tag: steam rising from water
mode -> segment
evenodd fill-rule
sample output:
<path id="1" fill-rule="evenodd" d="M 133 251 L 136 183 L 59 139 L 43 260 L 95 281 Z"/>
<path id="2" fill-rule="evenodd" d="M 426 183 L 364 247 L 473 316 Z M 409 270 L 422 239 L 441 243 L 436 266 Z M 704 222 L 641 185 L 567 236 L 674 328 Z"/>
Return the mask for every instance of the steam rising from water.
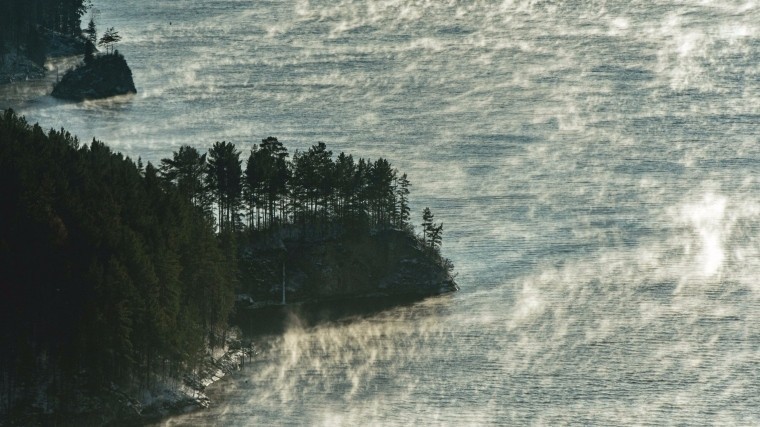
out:
<path id="1" fill-rule="evenodd" d="M 701 240 L 701 246 L 697 261 L 702 267 L 702 273 L 706 276 L 712 276 L 718 273 L 723 264 L 725 257 L 723 247 L 723 224 L 726 206 L 726 199 L 722 197 L 717 197 L 712 194 L 706 194 L 701 202 L 697 204 L 685 206 L 682 210 L 683 214 L 693 227 L 698 233 Z"/>
<path id="2" fill-rule="evenodd" d="M 182 145 L 209 146 L 216 140 L 231 140 L 241 147 L 275 134 L 293 150 L 324 140 L 331 149 L 374 158 L 382 155 L 411 176 L 416 212 L 429 205 L 444 227 L 444 253 L 456 262 L 462 293 L 350 322 L 334 322 L 307 329 L 295 322 L 284 336 L 264 339 L 262 357 L 236 379 L 214 386 L 215 409 L 167 423 L 246 425 L 279 423 L 344 425 L 443 424 L 662 424 L 758 424 L 760 384 L 757 380 L 760 253 L 760 145 L 757 141 L 760 105 L 760 12 L 755 1 L 540 1 L 304 0 L 269 3 L 227 1 L 123 2 L 99 0 L 102 26 L 115 26 L 125 38 L 120 48 L 132 65 L 139 93 L 131 98 L 71 105 L 35 95 L 44 91 L 35 85 L 0 88 L 0 98 L 45 127 L 64 126 L 88 141 L 93 135 L 135 157 L 156 161 Z"/>
<path id="3" fill-rule="evenodd" d="M 312 425 L 505 424 L 563 424 L 572 423 L 657 425 L 661 422 L 751 424 L 757 421 L 758 383 L 753 381 L 760 337 L 754 326 L 760 319 L 760 300 L 755 276 L 747 277 L 747 271 L 757 271 L 760 218 L 760 206 L 752 203 L 733 203 L 720 193 L 706 188 L 686 196 L 650 222 L 663 222 L 668 231 L 629 248 L 612 248 L 570 261 L 542 262 L 528 274 L 491 286 L 481 284 L 458 294 L 388 311 L 374 316 L 304 328 L 295 317 L 285 335 L 262 340 L 262 356 L 236 379 L 212 391 L 212 397 L 221 403 L 217 409 L 170 420 L 167 424 L 259 424 L 277 420 Z"/>

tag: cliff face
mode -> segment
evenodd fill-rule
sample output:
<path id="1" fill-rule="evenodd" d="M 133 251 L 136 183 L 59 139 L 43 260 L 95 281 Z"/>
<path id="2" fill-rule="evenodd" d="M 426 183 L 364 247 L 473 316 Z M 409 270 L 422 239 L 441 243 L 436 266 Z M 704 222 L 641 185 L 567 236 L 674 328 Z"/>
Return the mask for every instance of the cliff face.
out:
<path id="1" fill-rule="evenodd" d="M 437 254 L 425 248 L 410 234 L 396 230 L 385 230 L 372 235 L 342 237 L 313 241 L 278 239 L 272 240 L 262 247 L 250 249 L 243 260 L 255 274 L 255 280 L 243 284 L 243 290 L 253 295 L 255 299 L 267 298 L 274 301 L 281 301 L 282 284 L 284 279 L 287 302 L 317 301 L 338 298 L 376 296 L 427 296 L 456 291 L 458 287 Z"/>
<path id="2" fill-rule="evenodd" d="M 55 86 L 51 95 L 57 98 L 79 101 L 87 99 L 99 99 L 136 92 L 131 70 L 122 55 L 116 53 L 96 57 L 89 63 L 69 71 L 63 77 Z"/>

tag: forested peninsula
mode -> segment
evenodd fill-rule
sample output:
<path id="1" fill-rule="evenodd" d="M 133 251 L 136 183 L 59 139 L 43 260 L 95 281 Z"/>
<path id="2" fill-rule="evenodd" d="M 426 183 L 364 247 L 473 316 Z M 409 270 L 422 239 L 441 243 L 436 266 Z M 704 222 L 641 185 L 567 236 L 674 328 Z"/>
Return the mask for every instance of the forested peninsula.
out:
<path id="1" fill-rule="evenodd" d="M 411 182 L 383 158 L 372 161 L 341 153 L 335 157 L 322 142 L 292 154 L 272 136 L 251 147 L 247 157 L 231 142 L 217 142 L 205 153 L 186 145 L 156 166 L 115 153 L 99 140 L 84 144 L 63 129 L 44 131 L 7 109 L 0 118 L 0 308 L 2 315 L 0 358 L 0 416 L 23 424 L 58 423 L 89 416 L 94 423 L 109 422 L 108 416 L 138 417 L 164 413 L 158 395 L 169 393 L 186 397 L 202 391 L 211 354 L 241 346 L 230 341 L 231 314 L 246 307 L 298 302 L 387 295 L 431 295 L 457 290 L 451 274 L 454 265 L 439 254 L 443 227 L 425 208 L 420 236 L 413 233 L 408 199 Z"/>

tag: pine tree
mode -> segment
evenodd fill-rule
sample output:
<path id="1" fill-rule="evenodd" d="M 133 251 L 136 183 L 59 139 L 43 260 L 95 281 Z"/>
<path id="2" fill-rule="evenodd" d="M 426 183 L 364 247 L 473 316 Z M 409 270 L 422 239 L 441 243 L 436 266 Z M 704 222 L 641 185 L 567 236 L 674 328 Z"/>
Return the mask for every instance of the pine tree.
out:
<path id="1" fill-rule="evenodd" d="M 206 180 L 215 199 L 218 211 L 219 232 L 236 230 L 238 226 L 239 210 L 242 191 L 242 172 L 240 156 L 240 152 L 236 150 L 234 144 L 223 141 L 217 141 L 208 152 L 208 169 Z"/>
<path id="2" fill-rule="evenodd" d="M 263 199 L 263 190 L 265 179 L 263 168 L 261 164 L 261 160 L 262 154 L 256 145 L 254 145 L 246 163 L 246 167 L 244 173 L 244 184 L 243 188 L 244 198 L 244 204 L 247 208 L 248 224 L 249 228 L 258 228 L 260 224 L 260 209 L 264 206 Z"/>
<path id="3" fill-rule="evenodd" d="M 369 178 L 371 162 L 363 158 L 359 158 L 353 180 L 353 192 L 352 209 L 354 217 L 359 220 L 368 222 L 370 193 L 369 188 Z"/>
<path id="4" fill-rule="evenodd" d="M 196 148 L 186 145 L 182 145 L 178 152 L 173 152 L 172 159 L 166 158 L 161 160 L 160 170 L 163 179 L 175 185 L 179 191 L 194 205 L 200 208 L 205 214 L 210 214 L 211 204 L 206 178 L 207 167 L 206 160 L 206 154 L 200 154 Z"/>
<path id="5" fill-rule="evenodd" d="M 334 164 L 332 160 L 332 153 L 322 141 L 310 148 L 307 154 L 311 161 L 311 165 L 313 169 L 313 174 L 316 180 L 314 187 L 316 206 L 321 208 L 321 213 L 324 220 L 329 216 L 329 208 L 334 192 Z"/>
<path id="6" fill-rule="evenodd" d="M 429 245 L 431 232 L 433 227 L 433 220 L 434 216 L 430 210 L 429 207 L 425 207 L 423 211 L 423 222 L 421 225 L 423 230 L 422 239 L 425 246 Z"/>
<path id="7" fill-rule="evenodd" d="M 408 196 L 410 192 L 409 188 L 411 184 L 405 172 L 398 180 L 397 190 L 398 216 L 398 226 L 403 229 L 407 227 L 410 217 L 410 210 Z"/>
<path id="8" fill-rule="evenodd" d="M 423 245 L 432 249 L 440 248 L 442 241 L 442 236 L 443 224 L 433 223 L 434 216 L 428 207 L 426 207 L 423 212 L 423 223 L 421 224 L 423 228 Z"/>
<path id="9" fill-rule="evenodd" d="M 106 30 L 101 38 L 98 43 L 98 46 L 105 46 L 108 52 L 113 53 L 114 49 L 113 48 L 114 44 L 118 43 L 121 39 L 121 37 L 118 33 L 114 28 L 115 27 L 111 27 Z"/>
<path id="10" fill-rule="evenodd" d="M 430 247 L 435 249 L 440 247 L 442 243 L 442 237 L 443 223 L 439 224 L 435 224 L 431 227 L 430 232 Z"/>
<path id="11" fill-rule="evenodd" d="M 286 148 L 274 136 L 262 140 L 258 148 L 254 146 L 246 166 L 246 195 L 249 214 L 256 210 L 263 208 L 263 218 L 265 225 L 272 225 L 275 221 L 279 211 L 279 217 L 285 219 L 285 200 L 288 194 L 288 182 L 290 178 L 290 170 L 287 160 L 288 154 Z"/>
<path id="12" fill-rule="evenodd" d="M 335 165 L 335 178 L 334 182 L 337 195 L 337 205 L 336 210 L 337 216 L 341 221 L 345 221 L 349 215 L 351 202 L 354 191 L 352 183 L 356 168 L 353 157 L 345 154 L 342 151 L 337 158 Z"/>
<path id="13" fill-rule="evenodd" d="M 372 213 L 375 226 L 385 226 L 390 224 L 395 208 L 395 194 L 393 190 L 392 184 L 395 177 L 395 171 L 386 159 L 380 158 L 372 164 L 369 175 L 369 194 Z"/>
<path id="14" fill-rule="evenodd" d="M 260 147 L 266 156 L 267 170 L 266 182 L 267 197 L 269 204 L 268 208 L 269 214 L 269 224 L 274 223 L 276 216 L 276 206 L 279 201 L 280 207 L 279 209 L 281 218 L 284 217 L 284 205 L 283 201 L 287 194 L 287 185 L 290 177 L 290 173 L 286 158 L 288 157 L 287 149 L 274 137 L 269 137 L 261 141 Z"/>
<path id="15" fill-rule="evenodd" d="M 85 36 L 86 34 L 86 39 L 91 42 L 94 46 L 97 41 L 97 33 L 96 26 L 94 22 L 94 19 L 91 17 L 90 21 L 89 21 L 87 29 L 84 30 Z"/>
<path id="16" fill-rule="evenodd" d="M 84 56 L 84 62 L 87 64 L 91 63 L 94 58 L 95 46 L 97 39 L 97 32 L 93 17 L 91 18 L 88 24 L 88 28 L 84 30 L 86 36 Z"/>

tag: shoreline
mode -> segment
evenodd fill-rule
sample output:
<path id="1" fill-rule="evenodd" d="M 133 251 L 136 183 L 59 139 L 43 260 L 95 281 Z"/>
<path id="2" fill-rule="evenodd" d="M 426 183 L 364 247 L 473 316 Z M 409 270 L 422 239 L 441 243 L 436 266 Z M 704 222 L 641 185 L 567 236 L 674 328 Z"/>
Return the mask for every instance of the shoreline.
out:
<path id="1" fill-rule="evenodd" d="M 253 305 L 246 304 L 248 298 L 240 298 L 231 329 L 226 331 L 225 345 L 215 350 L 207 348 L 206 354 L 196 369 L 177 378 L 168 378 L 154 386 L 137 394 L 123 391 L 113 384 L 97 395 L 72 385 L 72 391 L 86 397 L 80 404 L 63 413 L 46 413 L 38 407 L 38 411 L 7 419 L 7 425 L 42 425 L 82 426 L 127 425 L 131 426 L 158 425 L 172 417 L 204 410 L 215 404 L 206 393 L 207 388 L 241 370 L 257 356 L 256 344 L 257 338 L 285 332 L 295 317 L 302 327 L 313 327 L 319 324 L 369 316 L 396 307 L 408 305 L 433 297 L 445 297 L 457 292 L 453 290 L 435 295 L 404 294 L 400 295 L 361 295 L 319 299 L 295 302 L 283 305 L 271 300 Z M 1 419 L 0 425 L 6 425 Z"/>
<path id="2" fill-rule="evenodd" d="M 84 43 L 81 38 L 62 34 L 51 30 L 43 29 L 48 47 L 45 59 L 45 64 L 40 65 L 31 60 L 24 52 L 11 52 L 4 54 L 0 57 L 0 85 L 7 85 L 20 82 L 42 80 L 46 77 L 49 72 L 54 70 L 58 63 L 67 63 L 71 61 L 60 61 L 66 58 L 78 57 L 84 54 Z M 66 70 L 60 70 L 62 75 Z"/>
<path id="3" fill-rule="evenodd" d="M 250 363 L 257 353 L 251 341 L 244 345 L 239 328 L 233 328 L 230 332 L 224 349 L 219 349 L 213 354 L 208 354 L 195 372 L 183 375 L 181 380 L 177 380 L 178 384 L 165 383 L 153 391 L 158 393 L 142 401 L 134 398 L 126 403 L 126 407 L 134 411 L 134 419 L 128 424 L 141 425 L 157 422 L 172 416 L 201 410 L 209 407 L 212 403 L 205 392 L 207 387 L 242 369 L 246 363 Z M 121 425 L 125 420 L 119 419 L 117 423 Z"/>
<path id="4" fill-rule="evenodd" d="M 208 408 L 212 403 L 205 392 L 206 388 L 233 373 L 242 369 L 257 353 L 251 342 L 244 346 L 239 328 L 232 328 L 228 333 L 226 346 L 206 354 L 203 360 L 193 372 L 184 374 L 181 378 L 168 378 L 148 390 L 141 391 L 139 395 L 123 391 L 112 383 L 110 387 L 104 388 L 98 392 L 88 391 L 74 384 L 69 387 L 73 393 L 80 394 L 83 398 L 76 406 L 70 407 L 68 412 L 48 412 L 42 407 L 35 405 L 35 411 L 18 414 L 11 414 L 7 419 L 0 419 L 0 426 L 13 425 L 103 426 L 114 425 L 140 426 L 157 423 L 167 418 Z"/>

